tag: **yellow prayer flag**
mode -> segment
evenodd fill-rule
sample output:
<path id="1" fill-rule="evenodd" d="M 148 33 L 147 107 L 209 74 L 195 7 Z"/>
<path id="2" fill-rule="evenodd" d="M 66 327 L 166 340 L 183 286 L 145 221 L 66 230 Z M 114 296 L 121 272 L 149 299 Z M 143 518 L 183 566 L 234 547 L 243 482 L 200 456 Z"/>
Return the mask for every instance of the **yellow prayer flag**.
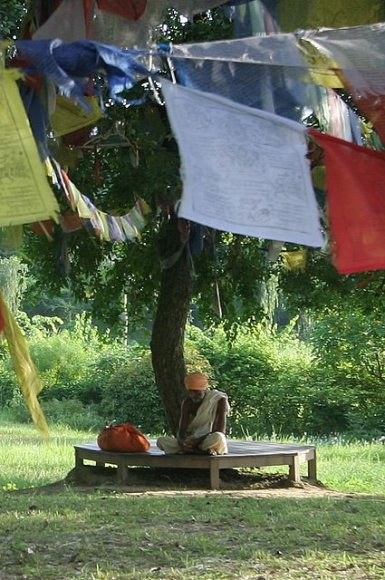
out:
<path id="1" fill-rule="evenodd" d="M 85 97 L 91 107 L 91 111 L 87 112 L 72 100 L 60 95 L 57 95 L 56 100 L 56 108 L 50 119 L 52 128 L 56 136 L 60 136 L 74 132 L 80 129 L 97 122 L 102 117 L 102 113 L 97 100 L 95 97 Z"/>
<path id="2" fill-rule="evenodd" d="M 284 263 L 285 268 L 289 270 L 302 270 L 305 268 L 307 255 L 306 250 L 297 250 L 299 251 L 283 252 L 281 253 Z"/>
<path id="3" fill-rule="evenodd" d="M 331 57 L 320 51 L 318 47 L 314 45 L 313 41 L 310 39 L 300 38 L 298 42 L 304 57 L 310 65 L 309 73 L 314 83 L 315 84 L 329 88 L 340 89 L 345 88 L 336 62 Z"/>
<path id="4" fill-rule="evenodd" d="M 385 15 L 385 6 L 383 0 L 275 0 L 274 4 L 275 8 L 278 12 L 277 19 L 282 32 L 293 32 L 297 30 L 302 30 L 324 28 L 334 28 L 351 27 L 368 24 L 373 24 L 384 21 Z"/>
<path id="5" fill-rule="evenodd" d="M 324 190 L 326 186 L 326 171 L 325 166 L 316 165 L 311 171 L 311 175 L 313 184 L 315 188 L 322 190 Z"/>
<path id="6" fill-rule="evenodd" d="M 14 368 L 20 385 L 23 396 L 31 414 L 33 420 L 35 424 L 45 437 L 49 437 L 48 426 L 43 412 L 38 401 L 37 397 L 43 386 L 40 378 L 30 355 L 27 343 L 18 325 L 0 292 L 0 310 L 4 325 L 2 330 L 7 341 Z"/>
<path id="7" fill-rule="evenodd" d="M 0 143 L 0 226 L 25 224 L 52 218 L 58 220 L 59 207 L 55 197 L 49 186 L 44 169 L 15 80 L 15 71 L 0 70 L 0 132 L 2 136 Z"/>

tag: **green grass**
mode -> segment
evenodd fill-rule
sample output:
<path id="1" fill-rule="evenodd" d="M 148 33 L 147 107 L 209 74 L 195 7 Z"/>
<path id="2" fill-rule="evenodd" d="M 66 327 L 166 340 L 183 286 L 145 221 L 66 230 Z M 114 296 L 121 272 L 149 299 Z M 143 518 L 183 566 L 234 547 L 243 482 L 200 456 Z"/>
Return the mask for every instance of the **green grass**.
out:
<path id="1" fill-rule="evenodd" d="M 84 442 L 95 441 L 97 434 L 93 432 L 78 431 L 62 426 L 57 426 L 51 429 L 51 441 L 45 441 L 33 425 L 24 425 L 7 422 L 4 418 L 0 427 L 0 463 L 2 467 L 0 473 L 0 489 L 19 489 L 43 485 L 62 480 L 74 466 L 74 454 L 73 445 Z M 341 440 L 327 442 L 323 441 L 311 441 L 317 448 L 318 478 L 325 486 L 337 491 L 385 495 L 385 445 L 380 443 L 346 443 Z M 287 468 L 272 468 L 266 471 L 287 472 Z M 301 467 L 302 474 L 306 476 L 306 466 Z"/>
<path id="2" fill-rule="evenodd" d="M 63 479 L 74 466 L 74 444 L 95 440 L 96 433 L 78 432 L 65 427 L 56 427 L 51 430 L 51 437 L 50 441 L 45 441 L 33 425 L 17 425 L 10 423 L 3 423 L 0 427 L 0 439 L 1 443 L 0 450 L 0 489 L 19 489 L 27 487 L 40 486 Z"/>
<path id="3" fill-rule="evenodd" d="M 18 578 L 68 580 L 76 578 L 83 580 L 141 579 L 158 578 L 174 580 L 263 579 L 295 580 L 374 579 L 385 578 L 385 511 L 384 480 L 385 476 L 384 447 L 378 444 L 321 443 L 317 445 L 319 464 L 319 478 L 325 486 L 353 495 L 313 497 L 298 489 L 295 496 L 264 496 L 263 492 L 210 492 L 129 493 L 129 489 L 105 490 L 83 490 L 67 487 L 42 491 L 39 486 L 61 480 L 74 466 L 73 444 L 95 439 L 95 433 L 76 432 L 63 428 L 52 428 L 52 441 L 46 444 L 32 426 L 5 424 L 0 426 L 1 445 L 0 450 L 0 565 L 0 578 L 11 580 Z"/>

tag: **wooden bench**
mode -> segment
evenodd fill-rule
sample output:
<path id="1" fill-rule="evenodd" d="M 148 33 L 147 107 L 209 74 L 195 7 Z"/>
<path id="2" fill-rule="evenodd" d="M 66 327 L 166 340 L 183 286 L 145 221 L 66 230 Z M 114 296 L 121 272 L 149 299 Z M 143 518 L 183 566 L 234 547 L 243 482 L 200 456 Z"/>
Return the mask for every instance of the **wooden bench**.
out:
<path id="1" fill-rule="evenodd" d="M 197 455 L 166 455 L 156 447 L 156 441 L 151 439 L 151 449 L 145 453 L 130 453 L 108 452 L 101 450 L 96 443 L 92 443 L 75 445 L 75 469 L 85 468 L 84 460 L 92 460 L 97 466 L 116 465 L 118 478 L 121 483 L 127 483 L 129 478 L 129 467 L 137 467 L 142 466 L 164 468 L 184 468 L 209 469 L 211 489 L 220 489 L 220 470 L 225 468 L 274 466 L 289 465 L 289 478 L 295 482 L 300 482 L 300 465 L 307 462 L 308 474 L 309 479 L 316 480 L 316 450 L 314 446 L 278 443 L 235 440 L 228 440 L 229 454 L 219 456 Z"/>

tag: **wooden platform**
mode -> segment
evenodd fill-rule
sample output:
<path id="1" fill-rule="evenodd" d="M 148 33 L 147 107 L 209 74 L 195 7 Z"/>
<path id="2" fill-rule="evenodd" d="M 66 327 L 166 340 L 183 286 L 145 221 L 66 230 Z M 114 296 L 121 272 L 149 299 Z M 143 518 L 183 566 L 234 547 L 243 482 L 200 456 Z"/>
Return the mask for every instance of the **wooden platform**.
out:
<path id="1" fill-rule="evenodd" d="M 142 466 L 164 468 L 183 468 L 210 469 L 211 489 L 220 489 L 220 470 L 226 468 L 249 467 L 259 467 L 285 465 L 289 466 L 289 478 L 295 482 L 300 482 L 300 465 L 307 462 L 308 477 L 313 480 L 317 479 L 316 466 L 316 448 L 312 446 L 236 440 L 228 440 L 229 454 L 219 456 L 193 455 L 166 455 L 156 447 L 155 440 L 151 440 L 151 449 L 146 453 L 123 453 L 102 451 L 96 443 L 75 445 L 75 467 L 79 469 L 86 467 L 83 460 L 92 460 L 97 466 L 116 465 L 120 482 L 127 483 L 129 478 L 129 467 L 134 467 Z"/>

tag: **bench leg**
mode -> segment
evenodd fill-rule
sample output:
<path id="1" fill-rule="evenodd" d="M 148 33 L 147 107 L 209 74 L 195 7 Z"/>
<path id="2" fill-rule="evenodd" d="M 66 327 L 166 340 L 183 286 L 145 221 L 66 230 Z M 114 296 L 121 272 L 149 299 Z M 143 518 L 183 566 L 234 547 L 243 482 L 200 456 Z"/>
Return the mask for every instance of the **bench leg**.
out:
<path id="1" fill-rule="evenodd" d="M 317 480 L 317 467 L 316 450 L 314 450 L 314 458 L 308 461 L 308 478 L 315 481 Z"/>
<path id="2" fill-rule="evenodd" d="M 126 484 L 128 480 L 128 467 L 126 464 L 122 463 L 118 465 L 117 468 L 118 474 L 117 472 L 119 482 L 123 484 Z"/>
<path id="3" fill-rule="evenodd" d="M 83 464 L 83 459 L 79 457 L 77 450 L 75 450 L 75 468 L 78 469 L 83 467 L 84 463 Z"/>
<path id="4" fill-rule="evenodd" d="M 219 489 L 220 485 L 219 468 L 219 466 L 218 462 L 214 461 L 210 461 L 210 479 L 211 489 Z"/>
<path id="5" fill-rule="evenodd" d="M 297 482 L 298 484 L 301 480 L 300 475 L 300 464 L 298 455 L 294 455 L 296 456 L 293 456 L 293 461 L 291 465 L 289 467 L 289 477 L 293 482 Z"/>

